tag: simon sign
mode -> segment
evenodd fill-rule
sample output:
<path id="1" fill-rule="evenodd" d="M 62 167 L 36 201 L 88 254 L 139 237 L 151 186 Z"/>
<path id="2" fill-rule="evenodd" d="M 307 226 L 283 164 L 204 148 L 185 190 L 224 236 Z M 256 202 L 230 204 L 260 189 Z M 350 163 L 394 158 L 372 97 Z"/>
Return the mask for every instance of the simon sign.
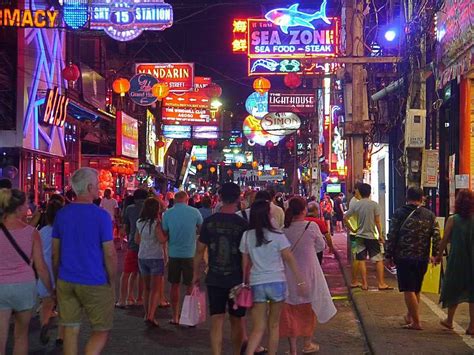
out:
<path id="1" fill-rule="evenodd" d="M 296 114 L 289 112 L 282 112 L 280 113 L 270 113 L 265 116 L 260 122 L 262 129 L 271 134 L 277 136 L 282 136 L 291 134 L 295 132 L 300 128 L 301 124 L 300 118 Z"/>

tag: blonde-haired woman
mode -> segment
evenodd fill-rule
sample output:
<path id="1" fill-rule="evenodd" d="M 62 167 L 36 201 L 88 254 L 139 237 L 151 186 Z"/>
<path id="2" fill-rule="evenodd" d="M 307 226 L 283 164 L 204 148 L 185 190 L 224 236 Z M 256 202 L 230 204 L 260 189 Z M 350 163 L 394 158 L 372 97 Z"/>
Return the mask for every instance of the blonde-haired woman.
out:
<path id="1" fill-rule="evenodd" d="M 35 303 L 36 291 L 36 285 L 35 274 L 30 261 L 32 259 L 38 275 L 50 294 L 53 294 L 49 272 L 44 260 L 40 236 L 37 230 L 23 222 L 27 212 L 26 195 L 22 191 L 15 189 L 0 189 L 0 249 L 2 253 L 0 260 L 0 354 L 4 354 L 7 340 L 11 315 L 14 311 L 15 325 L 14 354 L 28 354 L 28 329 L 33 307 Z"/>

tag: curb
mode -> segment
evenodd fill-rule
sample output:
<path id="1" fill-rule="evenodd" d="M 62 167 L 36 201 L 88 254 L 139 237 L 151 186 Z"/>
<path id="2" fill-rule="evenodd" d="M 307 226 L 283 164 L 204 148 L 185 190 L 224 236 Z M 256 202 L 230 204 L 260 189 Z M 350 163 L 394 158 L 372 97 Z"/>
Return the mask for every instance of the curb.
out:
<path id="1" fill-rule="evenodd" d="M 374 347 L 371 341 L 367 331 L 367 326 L 364 322 L 364 318 L 362 317 L 361 306 L 356 299 L 354 295 L 353 291 L 350 286 L 350 276 L 348 272 L 345 268 L 339 254 L 339 251 L 335 249 L 334 252 L 335 257 L 337 260 L 345 283 L 348 290 L 348 294 L 351 301 L 354 306 L 355 312 L 359 321 L 360 327 L 369 351 L 369 354 L 375 354 Z"/>

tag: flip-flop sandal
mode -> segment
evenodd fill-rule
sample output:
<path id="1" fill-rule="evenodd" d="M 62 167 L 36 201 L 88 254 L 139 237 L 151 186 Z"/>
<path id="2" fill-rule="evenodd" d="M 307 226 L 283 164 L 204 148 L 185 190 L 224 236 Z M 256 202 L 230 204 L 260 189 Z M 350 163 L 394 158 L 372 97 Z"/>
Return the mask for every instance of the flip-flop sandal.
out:
<path id="1" fill-rule="evenodd" d="M 411 324 L 412 321 L 405 315 L 403 318 L 405 323 L 403 325 Z"/>
<path id="2" fill-rule="evenodd" d="M 382 288 L 378 288 L 379 291 L 387 291 L 394 290 L 394 288 L 389 286 Z"/>
<path id="3" fill-rule="evenodd" d="M 320 346 L 317 344 L 312 344 L 312 346 L 308 348 L 304 348 L 302 351 L 303 354 L 310 354 L 318 352 L 320 350 Z"/>
<path id="4" fill-rule="evenodd" d="M 450 330 L 452 330 L 455 328 L 451 325 L 450 325 L 443 320 L 441 320 L 440 323 L 440 325 Z"/>
<path id="5" fill-rule="evenodd" d="M 360 290 L 367 291 L 369 290 L 369 287 L 367 286 L 365 287 L 361 286 L 360 288 L 362 289 Z"/>
<path id="6" fill-rule="evenodd" d="M 179 326 L 179 322 L 175 322 L 175 321 L 171 319 L 167 322 L 172 325 Z"/>
<path id="7" fill-rule="evenodd" d="M 259 351 L 255 351 L 254 354 L 255 355 L 264 355 L 268 353 L 268 349 L 262 346 L 258 346 L 263 349 Z"/>
<path id="8" fill-rule="evenodd" d="M 115 302 L 115 308 L 124 309 L 126 309 L 128 306 L 125 304 L 121 304 L 117 302 L 116 304 Z"/>
<path id="9" fill-rule="evenodd" d="M 162 302 L 161 305 L 160 303 L 158 307 L 161 308 L 168 308 L 172 305 L 170 303 L 166 301 L 167 302 Z"/>
<path id="10" fill-rule="evenodd" d="M 416 330 L 420 331 L 424 329 L 415 327 L 411 324 L 406 324 L 408 325 L 405 325 L 401 327 L 402 329 L 411 330 Z"/>
<path id="11" fill-rule="evenodd" d="M 357 284 L 359 285 L 350 285 L 350 287 L 351 289 L 362 288 L 362 284 Z"/>
<path id="12" fill-rule="evenodd" d="M 151 320 L 147 319 L 145 322 L 148 327 L 153 328 L 160 328 L 158 321 L 155 319 Z"/>

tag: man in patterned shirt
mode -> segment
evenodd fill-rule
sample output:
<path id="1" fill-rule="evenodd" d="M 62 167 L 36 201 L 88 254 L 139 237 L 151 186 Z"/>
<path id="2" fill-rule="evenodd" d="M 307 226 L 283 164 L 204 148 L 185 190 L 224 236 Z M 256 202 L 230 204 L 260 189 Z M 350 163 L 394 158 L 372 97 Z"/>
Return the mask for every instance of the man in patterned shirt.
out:
<path id="1" fill-rule="evenodd" d="M 400 208 L 395 211 L 390 223 L 390 229 L 388 236 L 387 248 L 385 257 L 391 265 L 396 264 L 399 288 L 400 292 L 404 292 L 405 301 L 408 311 L 405 320 L 406 324 L 404 328 L 409 329 L 422 330 L 419 315 L 420 292 L 424 276 L 427 270 L 428 263 L 433 261 L 437 254 L 440 237 L 439 227 L 434 214 L 429 210 L 422 206 L 423 200 L 423 190 L 416 187 L 410 187 L 407 191 L 406 197 L 407 201 L 406 205 Z M 432 255 L 430 259 L 430 247 L 432 243 Z"/>

